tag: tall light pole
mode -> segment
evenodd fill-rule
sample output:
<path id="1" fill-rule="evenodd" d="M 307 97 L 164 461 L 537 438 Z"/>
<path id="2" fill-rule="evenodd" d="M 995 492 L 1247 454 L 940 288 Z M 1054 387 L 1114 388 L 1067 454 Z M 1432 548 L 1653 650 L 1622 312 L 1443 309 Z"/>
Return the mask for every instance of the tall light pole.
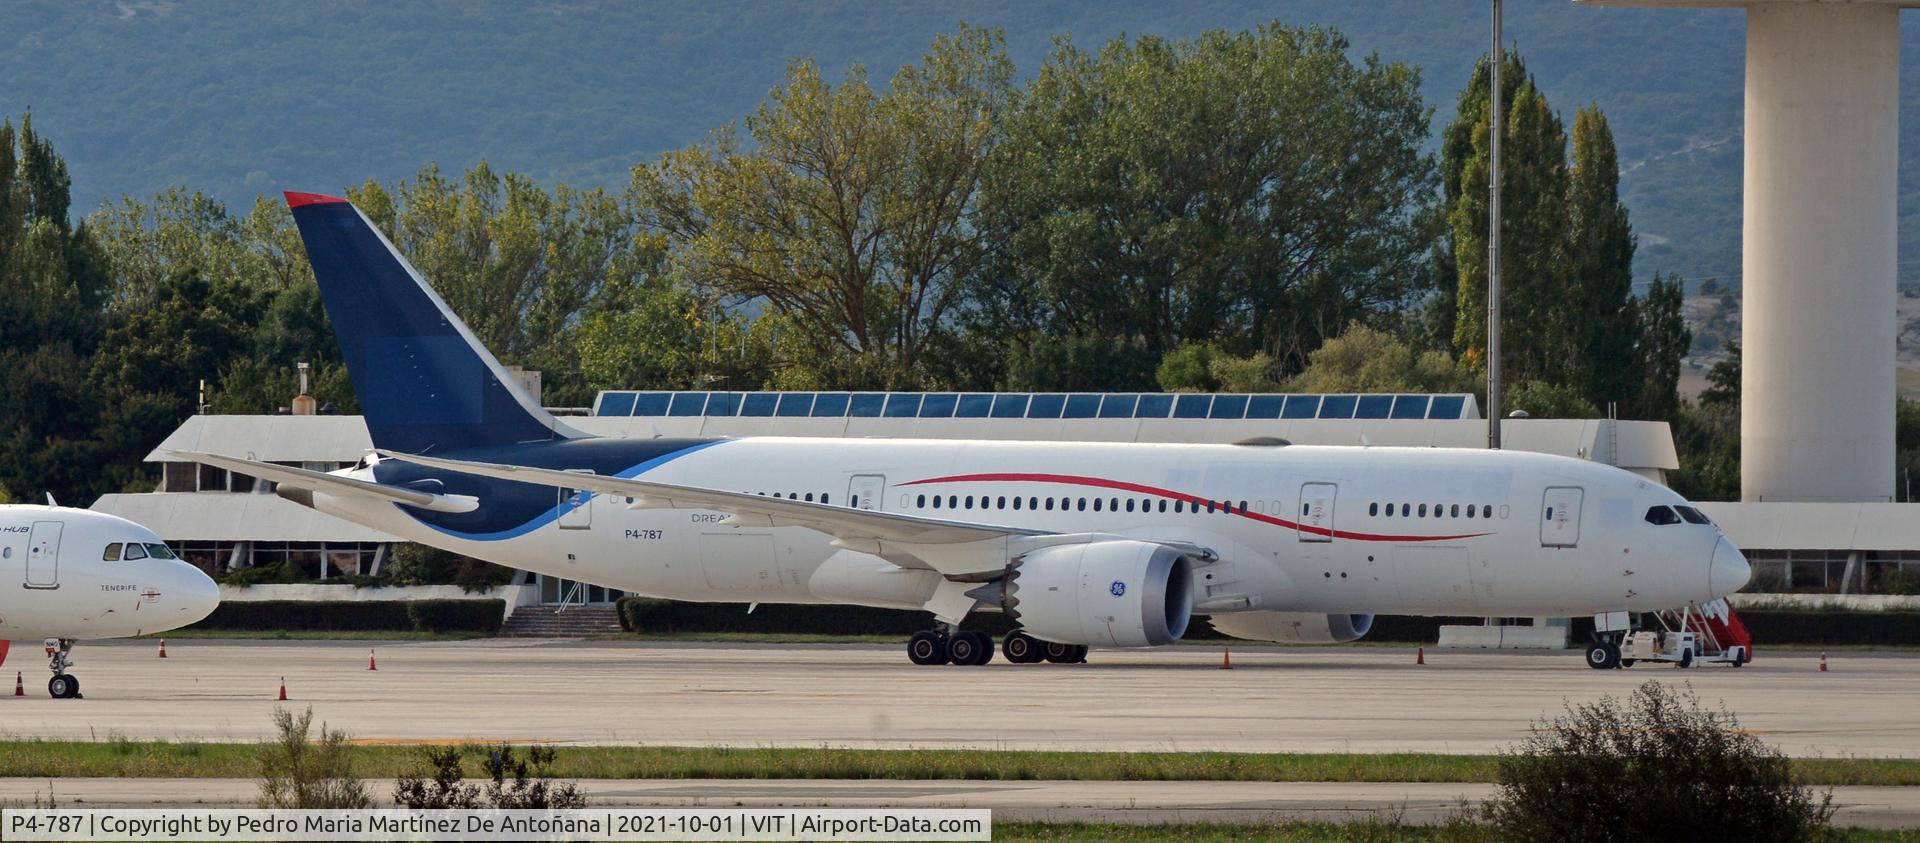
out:
<path id="1" fill-rule="evenodd" d="M 1500 303 L 1501 230 L 1502 224 L 1501 204 L 1502 184 L 1501 153 L 1504 121 L 1502 103 L 1502 0 L 1492 0 L 1492 40 L 1489 183 L 1489 217 L 1487 299 L 1488 325 L 1486 349 L 1488 373 L 1488 440 L 1490 449 L 1501 449 L 1502 395 L 1500 338 L 1501 334 Z"/>

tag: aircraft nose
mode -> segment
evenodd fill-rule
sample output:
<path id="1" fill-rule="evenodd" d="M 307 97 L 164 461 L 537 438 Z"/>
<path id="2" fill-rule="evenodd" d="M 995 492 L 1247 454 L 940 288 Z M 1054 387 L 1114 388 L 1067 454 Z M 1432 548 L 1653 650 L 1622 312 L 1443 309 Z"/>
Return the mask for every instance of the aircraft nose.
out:
<path id="1" fill-rule="evenodd" d="M 219 585 L 200 569 L 190 563 L 175 561 L 174 590 L 181 596 L 180 609 L 183 617 L 175 618 L 179 626 L 189 625 L 205 618 L 220 604 Z"/>
<path id="2" fill-rule="evenodd" d="M 1751 569 L 1744 555 L 1723 536 L 1717 543 L 1712 556 L 1709 573 L 1709 592 L 1716 599 L 1736 592 L 1747 584 L 1751 576 Z"/>

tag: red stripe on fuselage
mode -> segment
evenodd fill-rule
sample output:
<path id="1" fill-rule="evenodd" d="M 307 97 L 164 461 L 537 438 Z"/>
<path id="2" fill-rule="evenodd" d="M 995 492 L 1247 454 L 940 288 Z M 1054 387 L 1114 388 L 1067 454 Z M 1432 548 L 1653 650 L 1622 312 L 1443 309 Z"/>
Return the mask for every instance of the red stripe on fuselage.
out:
<path id="1" fill-rule="evenodd" d="M 981 482 L 1026 482 L 1086 486 L 1123 491 L 1181 501 L 1196 505 L 1205 505 L 1209 499 L 1161 488 L 1134 483 L 1084 476 L 1029 473 L 986 473 L 980 474 L 947 476 L 906 482 L 901 486 L 950 483 Z M 1457 540 L 1481 537 L 1490 533 L 1419 536 L 1357 533 L 1301 524 L 1280 518 L 1242 510 L 1230 510 L 1230 513 L 1256 521 L 1311 534 L 1358 541 L 1397 542 L 1424 542 Z"/>

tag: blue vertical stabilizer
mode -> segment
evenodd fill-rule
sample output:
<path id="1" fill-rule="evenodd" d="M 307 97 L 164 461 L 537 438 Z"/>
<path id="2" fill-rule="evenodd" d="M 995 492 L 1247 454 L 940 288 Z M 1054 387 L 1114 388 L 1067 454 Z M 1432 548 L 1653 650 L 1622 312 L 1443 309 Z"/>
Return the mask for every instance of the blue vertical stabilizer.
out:
<path id="1" fill-rule="evenodd" d="M 301 234 L 375 447 L 409 453 L 425 453 L 562 438 L 573 435 L 526 394 L 418 273 L 360 211 L 343 198 L 289 192 L 285 195 Z"/>

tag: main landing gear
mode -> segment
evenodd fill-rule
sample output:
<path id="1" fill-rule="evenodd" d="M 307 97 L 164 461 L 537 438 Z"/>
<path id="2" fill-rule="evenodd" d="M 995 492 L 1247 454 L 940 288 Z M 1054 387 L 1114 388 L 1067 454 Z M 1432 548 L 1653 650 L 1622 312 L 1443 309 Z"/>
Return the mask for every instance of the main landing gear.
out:
<path id="1" fill-rule="evenodd" d="M 66 672 L 72 663 L 69 654 L 75 641 L 71 639 L 46 639 L 44 643 L 53 675 L 48 684 L 50 697 L 61 699 L 81 699 L 79 680 Z"/>
<path id="2" fill-rule="evenodd" d="M 917 665 L 983 665 L 992 661 L 994 648 L 992 638 L 982 632 L 947 628 L 940 628 L 916 633 L 910 638 L 907 647 L 910 660 Z M 1015 630 L 1004 637 L 1001 650 L 1009 662 L 1020 664 L 1045 662 L 1058 663 L 1078 663 L 1086 661 L 1087 647 L 1046 642 Z"/>
<path id="3" fill-rule="evenodd" d="M 1044 662 L 1064 664 L 1086 662 L 1087 646 L 1062 644 L 1040 640 L 1017 630 L 1003 637 L 1002 650 L 1009 663 L 1028 664 Z"/>

